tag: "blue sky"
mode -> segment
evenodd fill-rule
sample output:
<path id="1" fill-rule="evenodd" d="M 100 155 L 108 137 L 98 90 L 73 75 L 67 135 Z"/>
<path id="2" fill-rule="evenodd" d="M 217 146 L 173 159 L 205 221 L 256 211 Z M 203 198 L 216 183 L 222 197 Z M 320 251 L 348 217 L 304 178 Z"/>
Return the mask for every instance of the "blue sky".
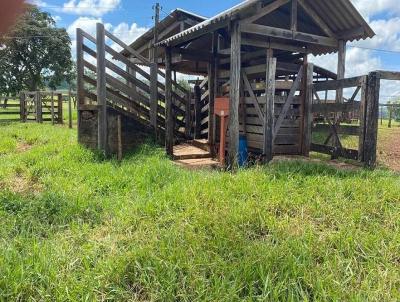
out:
<path id="1" fill-rule="evenodd" d="M 94 33 L 96 22 L 103 22 L 107 28 L 126 42 L 130 43 L 149 28 L 153 22 L 152 18 L 153 12 L 152 7 L 155 2 L 146 0 L 139 1 L 135 0 L 29 0 L 54 15 L 59 26 L 66 27 L 72 39 L 74 48 L 75 31 L 78 26 L 89 32 Z M 399 0 L 351 0 L 378 35 L 372 39 L 351 43 L 347 51 L 347 65 L 346 76 L 362 75 L 377 69 L 395 70 L 400 71 L 400 9 Z M 200 1 L 182 0 L 159 1 L 162 7 L 161 18 L 165 17 L 171 10 L 179 7 L 206 17 L 210 17 L 242 1 L 238 0 L 204 0 Z M 336 55 L 329 55 L 310 59 L 315 63 L 331 70 L 336 71 Z M 400 89 L 398 83 L 383 83 L 383 96 L 400 95 Z M 372 49 L 390 50 L 395 52 L 376 51 Z"/>

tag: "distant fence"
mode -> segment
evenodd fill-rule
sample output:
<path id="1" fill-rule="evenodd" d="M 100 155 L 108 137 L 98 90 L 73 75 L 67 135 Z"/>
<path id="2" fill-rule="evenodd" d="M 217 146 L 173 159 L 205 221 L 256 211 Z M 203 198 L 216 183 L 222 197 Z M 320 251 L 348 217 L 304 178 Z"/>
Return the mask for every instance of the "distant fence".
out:
<path id="1" fill-rule="evenodd" d="M 68 109 L 69 127 L 72 128 L 72 115 L 73 107 L 76 108 L 76 93 L 71 91 L 66 92 L 58 91 L 23 91 L 17 96 L 0 96 L 0 122 L 38 122 L 36 123 L 50 122 L 53 124 L 63 124 L 63 104 L 68 102 Z"/>

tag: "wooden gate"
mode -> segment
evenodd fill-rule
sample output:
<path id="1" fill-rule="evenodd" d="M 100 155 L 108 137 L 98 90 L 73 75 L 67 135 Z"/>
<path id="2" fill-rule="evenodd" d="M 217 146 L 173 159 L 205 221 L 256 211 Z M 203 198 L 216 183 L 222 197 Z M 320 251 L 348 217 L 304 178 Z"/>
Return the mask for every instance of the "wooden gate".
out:
<path id="1" fill-rule="evenodd" d="M 370 73 L 368 76 L 364 76 L 330 81 L 318 82 L 313 85 L 313 100 L 312 109 L 313 119 L 311 151 L 328 154 L 333 158 L 338 158 L 340 157 L 364 162 L 368 166 L 374 166 L 376 162 L 377 124 L 379 108 L 379 90 L 380 84 L 379 77 L 374 73 Z M 328 100 L 329 91 L 338 91 L 345 89 L 353 89 L 350 99 Z M 324 92 L 325 98 L 320 96 L 319 92 Z"/>

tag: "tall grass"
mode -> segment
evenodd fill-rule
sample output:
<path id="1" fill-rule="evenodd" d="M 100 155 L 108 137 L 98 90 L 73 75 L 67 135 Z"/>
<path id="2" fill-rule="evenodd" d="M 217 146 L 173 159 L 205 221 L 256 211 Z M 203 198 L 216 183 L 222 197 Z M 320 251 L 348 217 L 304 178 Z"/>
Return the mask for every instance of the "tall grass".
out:
<path id="1" fill-rule="evenodd" d="M 322 164 L 295 162 L 278 163 L 267 167 L 257 167 L 232 174 L 215 171 L 188 171 L 175 166 L 164 157 L 162 150 L 148 145 L 141 147 L 120 163 L 114 160 L 105 160 L 100 156 L 77 145 L 75 131 L 58 126 L 30 124 L 16 124 L 1 127 L 0 152 L 0 301 L 319 301 L 400 301 L 400 179 L 389 171 L 339 171 Z"/>

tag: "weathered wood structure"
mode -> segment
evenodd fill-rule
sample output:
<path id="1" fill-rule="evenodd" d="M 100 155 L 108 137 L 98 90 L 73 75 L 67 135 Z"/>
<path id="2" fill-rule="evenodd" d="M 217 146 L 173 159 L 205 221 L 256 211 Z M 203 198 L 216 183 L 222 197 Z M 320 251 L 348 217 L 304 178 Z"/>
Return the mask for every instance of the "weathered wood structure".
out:
<path id="1" fill-rule="evenodd" d="M 39 123 L 46 122 L 52 122 L 52 124 L 63 124 L 63 93 L 55 91 L 50 92 L 44 91 L 35 91 L 33 92 L 23 91 L 16 97 L 0 97 L 1 104 L 0 105 L 0 115 L 6 115 L 12 117 L 10 118 L 0 119 L 1 122 L 7 122 L 18 121 L 25 122 L 34 121 Z M 70 99 L 74 98 L 72 92 L 70 95 Z"/>
<path id="2" fill-rule="evenodd" d="M 109 132 L 114 126 L 110 124 L 113 116 L 122 115 L 138 127 L 143 135 L 154 133 L 165 140 L 166 151 L 169 156 L 174 157 L 174 145 L 181 141 L 206 138 L 210 154 L 215 156 L 219 139 L 218 122 L 214 114 L 215 98 L 224 96 L 229 98 L 229 123 L 227 131 L 228 166 L 236 167 L 240 136 L 245 136 L 250 150 L 263 156 L 265 162 L 270 161 L 275 154 L 309 155 L 310 151 L 327 153 L 334 157 L 345 157 L 362 161 L 368 166 L 374 166 L 376 159 L 376 141 L 380 78 L 396 75 L 382 72 L 374 72 L 368 75 L 349 79 L 345 78 L 346 42 L 355 40 L 371 38 L 374 33 L 349 0 L 248 0 L 209 19 L 178 9 L 159 23 L 156 16 L 156 26 L 129 46 L 108 32 L 99 23 L 96 38 L 78 29 L 78 105 L 81 143 L 89 142 L 107 153 L 114 146 L 106 143 L 114 140 Z M 308 56 L 338 52 L 338 72 L 333 72 L 309 63 Z M 193 88 L 188 90 L 176 82 L 176 73 L 199 76 Z M 358 135 L 359 146 L 357 150 L 347 149 L 341 142 L 341 135 Z M 315 133 L 326 131 L 328 136 L 324 142 L 314 142 Z M 122 136 L 129 137 L 135 134 L 135 130 L 125 126 L 122 121 Z M 119 54 L 104 41 L 109 38 L 124 50 Z M 354 125 L 344 125 L 350 113 L 359 120 Z M 355 87 L 353 96 L 345 98 L 345 89 Z M 334 91 L 335 102 L 328 102 L 329 91 Z M 97 66 L 90 63 L 87 55 L 96 60 Z M 95 73 L 96 79 L 91 78 L 84 70 Z M 105 57 L 109 53 L 120 65 Z"/>

